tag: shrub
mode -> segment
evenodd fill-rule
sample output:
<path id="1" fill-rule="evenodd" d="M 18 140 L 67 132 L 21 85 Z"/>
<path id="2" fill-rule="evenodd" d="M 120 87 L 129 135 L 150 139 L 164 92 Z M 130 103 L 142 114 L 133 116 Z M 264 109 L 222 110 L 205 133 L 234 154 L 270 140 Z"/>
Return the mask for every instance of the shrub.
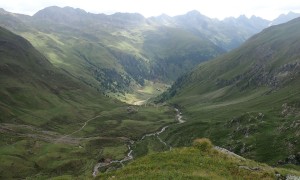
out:
<path id="1" fill-rule="evenodd" d="M 204 152 L 210 151 L 213 147 L 213 145 L 211 141 L 207 138 L 197 138 L 199 139 L 195 139 L 193 142 L 193 146 L 202 151 L 206 151 Z"/>

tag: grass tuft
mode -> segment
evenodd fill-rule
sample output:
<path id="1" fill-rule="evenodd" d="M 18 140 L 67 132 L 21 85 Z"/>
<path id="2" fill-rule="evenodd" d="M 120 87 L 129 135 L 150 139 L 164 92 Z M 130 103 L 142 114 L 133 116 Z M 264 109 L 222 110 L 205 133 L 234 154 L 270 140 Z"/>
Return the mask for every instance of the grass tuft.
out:
<path id="1" fill-rule="evenodd" d="M 205 138 L 197 138 L 199 139 L 195 139 L 193 142 L 193 146 L 202 151 L 206 152 L 210 151 L 213 147 L 213 145 L 211 141 L 209 139 Z"/>

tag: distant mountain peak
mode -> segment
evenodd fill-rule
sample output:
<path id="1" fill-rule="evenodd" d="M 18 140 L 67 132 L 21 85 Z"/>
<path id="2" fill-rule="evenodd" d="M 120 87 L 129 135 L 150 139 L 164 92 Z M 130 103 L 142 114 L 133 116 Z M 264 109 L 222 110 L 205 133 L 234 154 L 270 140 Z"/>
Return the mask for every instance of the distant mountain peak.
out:
<path id="1" fill-rule="evenodd" d="M 143 18 L 144 20 L 144 16 L 142 14 L 138 13 L 132 13 L 122 12 L 118 12 L 116 13 L 115 13 L 111 16 L 127 16 L 128 18 L 128 16 L 132 17 L 136 17 Z"/>
<path id="2" fill-rule="evenodd" d="M 62 23 L 79 22 L 83 20 L 86 20 L 86 18 L 88 15 L 88 13 L 87 12 L 83 10 L 78 8 L 66 7 L 50 6 L 39 11 L 35 14 L 33 16 L 35 19 L 40 20 L 44 20 L 53 21 L 57 23 Z"/>
<path id="3" fill-rule="evenodd" d="M 172 18 L 170 16 L 164 13 L 163 13 L 160 15 L 156 17 L 160 18 Z"/>
<path id="4" fill-rule="evenodd" d="M 253 15 L 250 17 L 250 20 L 265 20 L 263 18 Z"/>
<path id="5" fill-rule="evenodd" d="M 56 15 L 65 13 L 70 14 L 87 14 L 87 12 L 82 9 L 70 7 L 68 6 L 61 8 L 63 7 L 53 6 L 49 6 L 51 7 L 47 7 L 39 11 L 35 14 L 34 15 L 34 16 L 38 16 L 42 14 L 44 15 L 47 14 L 51 15 L 54 14 Z"/>
<path id="6" fill-rule="evenodd" d="M 163 13 L 164 14 L 162 14 L 158 16 L 154 16 L 147 19 L 150 19 L 163 20 L 172 20 L 173 18 L 172 17 L 168 15 Z"/>
<path id="7" fill-rule="evenodd" d="M 206 16 L 202 14 L 198 11 L 197 10 L 193 10 L 188 12 L 184 15 L 192 17 L 197 17 L 201 16 L 202 17 L 206 17 Z"/>
<path id="8" fill-rule="evenodd" d="M 38 11 L 37 13 L 42 12 L 48 11 L 59 10 L 63 8 L 56 6 L 48 6 L 50 7 L 45 7 L 45 8 Z"/>
<path id="9" fill-rule="evenodd" d="M 153 22 L 157 24 L 155 25 L 163 25 L 168 26 L 176 24 L 174 20 L 171 16 L 168 15 L 163 13 L 164 14 L 162 14 L 158 16 L 154 16 L 147 19 L 149 21 L 147 22 L 153 23 Z"/>
<path id="10" fill-rule="evenodd" d="M 208 17 L 202 14 L 198 11 L 196 10 L 192 10 L 194 11 L 189 11 L 189 12 L 183 15 L 179 15 L 174 17 L 174 18 L 179 20 L 186 24 L 194 25 L 197 24 L 207 21 L 209 21 L 213 20 Z"/>
<path id="11" fill-rule="evenodd" d="M 298 17 L 300 17 L 300 13 L 296 13 L 291 11 L 286 14 L 282 14 L 280 15 L 270 23 L 270 26 L 275 25 L 281 24 L 289 21 Z"/>
<path id="12" fill-rule="evenodd" d="M 10 13 L 5 10 L 6 9 L 1 8 L 0 7 L 0 12 L 1 14 L 5 14 Z"/>
<path id="13" fill-rule="evenodd" d="M 247 15 L 242 14 L 244 15 L 240 15 L 237 19 L 242 20 L 246 20 L 250 19 L 245 16 Z"/>
<path id="14" fill-rule="evenodd" d="M 68 6 L 64 7 L 62 9 L 71 11 L 75 11 L 84 13 L 88 13 L 84 10 L 79 8 L 75 8 Z"/>
<path id="15" fill-rule="evenodd" d="M 145 22 L 145 20 L 146 20 L 144 16 L 138 13 L 131 13 L 119 12 L 117 13 L 116 13 L 112 15 L 109 16 L 116 20 L 117 20 L 118 23 L 133 24 L 139 24 Z"/>
<path id="16" fill-rule="evenodd" d="M 197 15 L 201 15 L 201 13 L 200 12 L 196 10 L 193 10 L 188 12 L 185 14 Z"/>
<path id="17" fill-rule="evenodd" d="M 287 15 L 294 15 L 298 13 L 292 12 L 294 11 L 289 11 Z"/>

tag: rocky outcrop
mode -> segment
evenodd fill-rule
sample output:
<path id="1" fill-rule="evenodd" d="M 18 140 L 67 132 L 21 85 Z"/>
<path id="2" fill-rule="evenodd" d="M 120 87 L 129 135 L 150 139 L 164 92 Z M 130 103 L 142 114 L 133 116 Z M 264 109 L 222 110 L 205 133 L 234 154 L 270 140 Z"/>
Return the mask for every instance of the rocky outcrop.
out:
<path id="1" fill-rule="evenodd" d="M 298 59 L 296 62 L 290 63 L 285 64 L 275 69 L 270 70 L 270 67 L 266 67 L 266 63 L 263 63 L 264 61 L 272 56 L 272 51 L 268 52 L 270 53 L 263 53 L 264 55 L 258 57 L 262 59 L 262 60 L 255 64 L 246 72 L 242 74 L 240 74 L 230 79 L 217 79 L 216 81 L 216 85 L 220 87 L 224 87 L 229 85 L 233 85 L 237 86 L 241 88 L 241 90 L 247 89 L 249 87 L 254 87 L 267 86 L 272 88 L 273 89 L 279 88 L 289 81 L 294 80 L 298 75 L 299 77 L 300 69 L 300 62 Z"/>
<path id="2" fill-rule="evenodd" d="M 226 149 L 221 147 L 215 146 L 214 149 L 216 149 L 216 150 L 231 156 L 233 156 L 242 160 L 244 160 L 246 159 L 242 157 Z"/>
<path id="3" fill-rule="evenodd" d="M 279 165 L 290 164 L 300 165 L 300 152 L 296 152 L 298 153 L 290 155 L 288 157 L 283 160 L 278 161 L 278 163 Z"/>

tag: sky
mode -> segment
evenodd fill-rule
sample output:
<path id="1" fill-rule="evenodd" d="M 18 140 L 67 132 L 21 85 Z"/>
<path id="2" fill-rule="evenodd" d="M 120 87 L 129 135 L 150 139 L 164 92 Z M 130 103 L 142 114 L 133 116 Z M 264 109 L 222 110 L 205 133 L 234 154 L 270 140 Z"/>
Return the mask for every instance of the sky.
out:
<path id="1" fill-rule="evenodd" d="M 111 14 L 117 12 L 122 12 L 139 13 L 146 17 L 155 16 L 166 14 L 172 16 L 184 14 L 192 10 L 197 10 L 202 14 L 212 18 L 217 18 L 221 20 L 229 16 L 237 17 L 243 14 L 249 17 L 253 15 L 261 17 L 265 19 L 272 20 L 279 16 L 281 14 L 285 14 L 291 11 L 300 13 L 300 0 L 0 0 L 0 7 L 10 12 L 32 15 L 43 8 L 50 6 L 56 6 L 63 7 L 68 6 L 83 9 L 88 12 L 95 13 L 100 13 Z"/>

